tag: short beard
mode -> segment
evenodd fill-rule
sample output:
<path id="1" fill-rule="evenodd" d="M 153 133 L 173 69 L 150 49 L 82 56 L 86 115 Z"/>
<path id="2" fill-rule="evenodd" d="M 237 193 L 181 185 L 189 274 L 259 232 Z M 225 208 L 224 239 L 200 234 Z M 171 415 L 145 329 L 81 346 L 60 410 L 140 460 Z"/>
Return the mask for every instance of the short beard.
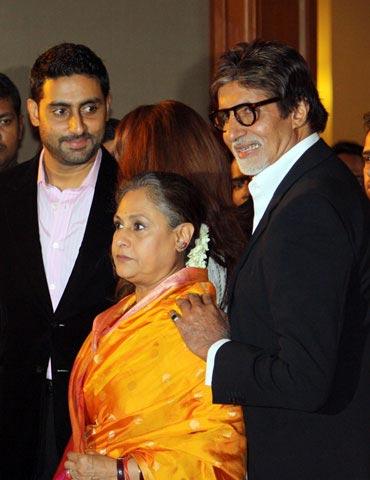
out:
<path id="1" fill-rule="evenodd" d="M 84 156 L 80 157 L 77 152 L 76 158 L 72 153 L 68 155 L 67 153 L 63 152 L 61 147 L 63 142 L 64 141 L 72 138 L 70 137 L 61 137 L 58 142 L 60 148 L 56 148 L 52 145 L 47 142 L 43 142 L 46 148 L 57 161 L 61 164 L 67 166 L 76 166 L 85 164 L 89 162 L 95 156 L 99 149 L 101 140 L 101 138 L 99 142 L 93 143 L 90 150 L 88 150 Z M 85 134 L 81 136 L 77 136 L 74 138 L 79 138 L 83 137 L 88 138 L 92 140 L 97 139 L 89 134 Z"/>
<path id="2" fill-rule="evenodd" d="M 238 165 L 241 172 L 245 175 L 252 176 L 252 177 L 256 175 L 262 171 L 269 166 L 269 164 L 266 160 L 264 163 L 257 163 L 257 164 L 251 160 L 252 161 L 246 160 L 239 160 L 238 156 L 235 151 L 232 151 L 234 157 Z"/>

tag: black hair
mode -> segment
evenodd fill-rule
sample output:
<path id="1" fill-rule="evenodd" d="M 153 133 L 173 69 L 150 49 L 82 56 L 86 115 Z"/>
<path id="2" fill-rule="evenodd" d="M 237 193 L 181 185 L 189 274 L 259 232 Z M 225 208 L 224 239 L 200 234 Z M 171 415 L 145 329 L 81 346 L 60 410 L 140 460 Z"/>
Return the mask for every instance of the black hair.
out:
<path id="1" fill-rule="evenodd" d="M 7 75 L 0 73 L 0 99 L 10 99 L 12 103 L 15 112 L 18 117 L 21 112 L 21 100 L 19 92 L 17 88 Z"/>
<path id="2" fill-rule="evenodd" d="M 105 130 L 102 142 L 103 143 L 114 139 L 115 135 L 116 128 L 120 122 L 120 120 L 110 117 L 106 122 L 105 126 Z"/>
<path id="3" fill-rule="evenodd" d="M 359 144 L 355 142 L 347 141 L 342 141 L 335 143 L 332 148 L 337 155 L 344 153 L 345 154 L 349 154 L 356 155 L 361 157 L 362 155 L 363 147 Z"/>
<path id="4" fill-rule="evenodd" d="M 35 62 L 31 70 L 30 80 L 31 96 L 38 104 L 42 97 L 42 90 L 45 80 L 49 78 L 54 79 L 64 76 L 70 76 L 75 74 L 84 75 L 96 78 L 99 82 L 103 95 L 106 98 L 110 90 L 109 76 L 105 66 L 101 59 L 91 50 L 82 44 L 62 43 L 51 48 L 39 56 Z"/>

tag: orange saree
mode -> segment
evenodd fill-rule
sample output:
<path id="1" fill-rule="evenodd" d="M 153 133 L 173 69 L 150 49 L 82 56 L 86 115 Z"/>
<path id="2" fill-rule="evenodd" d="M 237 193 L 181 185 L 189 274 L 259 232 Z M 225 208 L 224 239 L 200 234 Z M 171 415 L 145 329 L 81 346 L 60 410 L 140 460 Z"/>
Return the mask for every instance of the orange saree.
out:
<path id="1" fill-rule="evenodd" d="M 189 351 L 169 316 L 170 310 L 177 310 L 175 299 L 191 292 L 199 294 L 208 293 L 215 294 L 213 286 L 208 282 L 206 270 L 195 268 L 184 268 L 167 279 L 153 291 L 139 302 L 135 304 L 135 294 L 126 297 L 96 318 L 91 332 L 77 356 L 71 376 L 69 394 L 69 401 L 73 435 L 73 450 L 80 452 L 93 451 L 115 458 L 129 455 L 135 458 L 146 480 L 234 479 L 239 480 L 245 476 L 245 440 L 242 415 L 240 407 L 212 404 L 211 388 L 205 385 L 205 362 Z"/>

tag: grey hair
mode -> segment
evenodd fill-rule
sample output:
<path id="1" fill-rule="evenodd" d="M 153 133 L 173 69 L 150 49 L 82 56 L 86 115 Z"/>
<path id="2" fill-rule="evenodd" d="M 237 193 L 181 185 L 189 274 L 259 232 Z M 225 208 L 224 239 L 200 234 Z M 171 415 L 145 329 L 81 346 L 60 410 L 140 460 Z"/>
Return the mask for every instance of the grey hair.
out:
<path id="1" fill-rule="evenodd" d="M 119 189 L 117 197 L 117 203 L 130 191 L 137 190 L 141 188 L 146 188 L 148 197 L 167 219 L 169 227 L 173 228 L 186 221 L 169 203 L 163 191 L 162 184 L 158 176 L 158 172 L 154 173 L 148 173 L 137 176 L 127 182 Z"/>
<path id="2" fill-rule="evenodd" d="M 193 237 L 188 247 L 189 251 L 194 245 L 194 239 L 199 236 L 200 227 L 202 223 L 206 223 L 206 211 L 202 195 L 190 181 L 184 177 L 178 174 L 170 172 L 147 172 L 138 175 L 129 180 L 125 181 L 118 192 L 117 199 L 119 202 L 127 192 L 142 188 L 146 188 L 148 197 L 167 219 L 169 227 L 173 229 L 182 223 L 189 222 L 194 226 L 194 232 Z"/>

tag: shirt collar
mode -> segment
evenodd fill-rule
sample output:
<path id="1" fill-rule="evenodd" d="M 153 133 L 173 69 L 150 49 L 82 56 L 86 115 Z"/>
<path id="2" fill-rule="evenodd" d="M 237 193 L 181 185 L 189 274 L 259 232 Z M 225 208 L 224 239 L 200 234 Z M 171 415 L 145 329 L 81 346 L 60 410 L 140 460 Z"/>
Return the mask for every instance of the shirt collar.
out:
<path id="1" fill-rule="evenodd" d="M 267 167 L 258 174 L 254 176 L 249 185 L 249 190 L 253 198 L 255 214 L 254 213 L 253 230 L 254 231 L 263 215 L 274 193 L 281 182 L 293 166 L 303 154 L 307 150 L 320 139 L 318 133 L 313 133 L 299 142 L 284 154 L 275 162 Z"/>
<path id="2" fill-rule="evenodd" d="M 95 188 L 101 162 L 102 156 L 102 151 L 100 148 L 97 153 L 92 167 L 87 175 L 78 189 L 69 189 L 72 190 L 76 190 L 85 189 L 89 187 L 91 188 Z M 44 164 L 44 149 L 40 152 L 38 171 L 37 184 L 42 184 L 45 186 L 49 185 L 46 179 Z"/>

